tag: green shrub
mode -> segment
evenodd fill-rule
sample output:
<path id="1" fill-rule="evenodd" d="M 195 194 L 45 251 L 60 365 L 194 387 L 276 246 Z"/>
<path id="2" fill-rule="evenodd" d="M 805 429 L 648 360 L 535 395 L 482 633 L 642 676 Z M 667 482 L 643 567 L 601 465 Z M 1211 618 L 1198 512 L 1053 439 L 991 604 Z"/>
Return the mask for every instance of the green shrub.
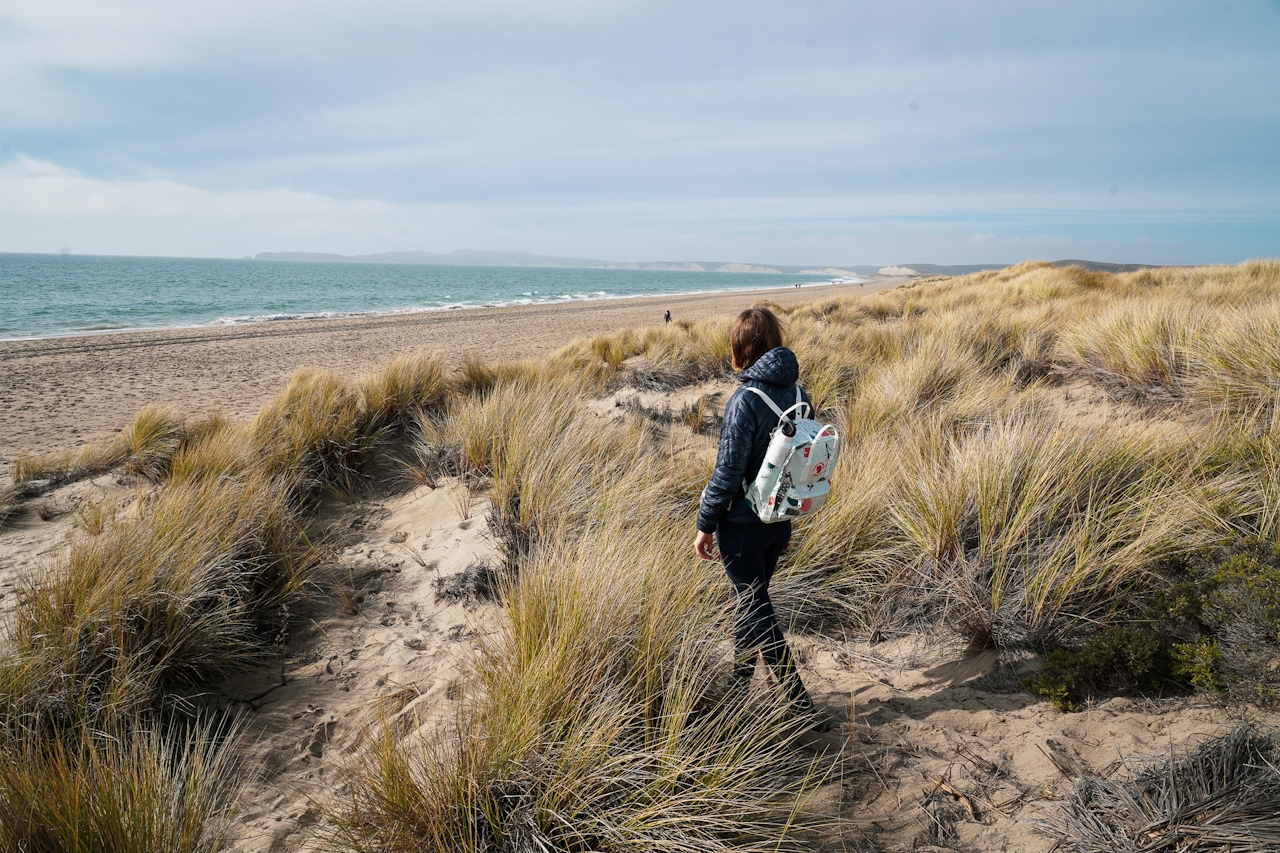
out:
<path id="1" fill-rule="evenodd" d="M 1225 689 L 1239 698 L 1272 702 L 1280 698 L 1280 602 L 1280 549 L 1264 541 L 1254 539 L 1196 552 L 1168 572 L 1174 583 L 1154 596 L 1154 615 L 1161 620 L 1161 631 L 1186 649 L 1178 653 L 1186 663 L 1189 682 L 1201 689 Z"/>
<path id="2" fill-rule="evenodd" d="M 1148 630 L 1125 627 L 1111 627 L 1087 641 L 1079 650 L 1055 649 L 1046 655 L 1044 668 L 1039 676 L 1027 684 L 1030 690 L 1049 699 L 1061 711 L 1074 711 L 1085 699 L 1102 692 L 1158 691 L 1171 681 L 1173 674 L 1173 658 L 1169 646 Z"/>
<path id="3" fill-rule="evenodd" d="M 1189 683 L 1195 690 L 1218 692 L 1224 688 L 1218 676 L 1222 663 L 1222 655 L 1217 640 L 1207 638 L 1193 643 L 1180 643 L 1172 645 L 1172 672 L 1174 676 Z"/>

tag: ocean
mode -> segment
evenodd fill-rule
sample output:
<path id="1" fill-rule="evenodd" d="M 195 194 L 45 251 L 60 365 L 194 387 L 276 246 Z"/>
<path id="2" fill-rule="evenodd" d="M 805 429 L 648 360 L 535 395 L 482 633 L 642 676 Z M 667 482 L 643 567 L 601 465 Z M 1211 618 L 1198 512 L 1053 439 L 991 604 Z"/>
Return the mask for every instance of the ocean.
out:
<path id="1" fill-rule="evenodd" d="M 108 331 L 239 324 L 282 320 L 381 314 L 737 290 L 762 290 L 829 281 L 827 277 L 806 275 L 527 267 L 500 267 L 64 255 L 0 254 L 0 340 L 102 333 Z"/>

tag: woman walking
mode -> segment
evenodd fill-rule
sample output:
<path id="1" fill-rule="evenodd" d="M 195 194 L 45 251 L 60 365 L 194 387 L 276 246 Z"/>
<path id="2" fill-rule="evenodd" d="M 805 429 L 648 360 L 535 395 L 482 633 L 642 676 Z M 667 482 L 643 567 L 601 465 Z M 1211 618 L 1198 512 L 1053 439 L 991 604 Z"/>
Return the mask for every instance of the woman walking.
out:
<path id="1" fill-rule="evenodd" d="M 799 364 L 793 352 L 783 345 L 783 329 L 777 317 L 766 308 L 751 308 L 739 314 L 731 333 L 732 364 L 742 384 L 726 405 L 715 469 L 701 496 L 694 547 L 699 558 L 715 559 L 714 545 L 718 544 L 723 565 L 736 594 L 736 609 L 734 677 L 745 687 L 753 675 L 758 655 L 762 655 L 778 686 L 799 714 L 809 717 L 812 728 L 825 731 L 832 727 L 828 716 L 818 713 L 802 682 L 771 603 L 768 586 L 779 559 L 790 543 L 792 522 L 762 523 L 746 501 L 742 482 L 753 477 L 762 465 L 778 417 L 759 396 L 745 389 L 756 388 L 768 395 L 783 411 L 796 403 Z M 799 388 L 803 401 L 811 406 L 809 395 Z"/>

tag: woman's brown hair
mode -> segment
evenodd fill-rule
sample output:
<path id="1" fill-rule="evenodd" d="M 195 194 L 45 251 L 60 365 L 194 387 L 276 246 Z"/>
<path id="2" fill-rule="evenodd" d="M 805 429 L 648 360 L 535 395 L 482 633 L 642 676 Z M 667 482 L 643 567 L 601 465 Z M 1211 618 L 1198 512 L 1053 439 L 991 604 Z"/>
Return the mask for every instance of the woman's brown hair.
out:
<path id="1" fill-rule="evenodd" d="M 754 307 L 743 311 L 736 320 L 731 333 L 732 367 L 739 371 L 748 369 L 762 356 L 770 350 L 783 345 L 783 330 L 781 322 L 768 308 Z"/>

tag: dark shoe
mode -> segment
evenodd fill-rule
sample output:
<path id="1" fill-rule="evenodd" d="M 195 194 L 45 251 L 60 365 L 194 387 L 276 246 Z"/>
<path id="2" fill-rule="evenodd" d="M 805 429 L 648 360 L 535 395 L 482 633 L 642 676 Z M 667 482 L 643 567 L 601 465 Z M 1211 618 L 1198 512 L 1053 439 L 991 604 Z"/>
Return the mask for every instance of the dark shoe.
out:
<path id="1" fill-rule="evenodd" d="M 750 695 L 752 683 L 751 677 L 742 677 L 735 675 L 731 675 L 725 690 L 725 700 L 730 703 L 736 705 L 740 705 L 746 702 Z"/>
<path id="2" fill-rule="evenodd" d="M 828 733 L 840 723 L 833 714 L 823 708 L 812 707 L 796 716 L 807 731 L 818 733 Z"/>
<path id="3" fill-rule="evenodd" d="M 795 701 L 792 705 L 792 719 L 799 729 L 804 732 L 827 733 L 841 724 L 842 720 L 836 715 L 827 709 L 814 704 L 807 694 L 802 699 Z"/>

